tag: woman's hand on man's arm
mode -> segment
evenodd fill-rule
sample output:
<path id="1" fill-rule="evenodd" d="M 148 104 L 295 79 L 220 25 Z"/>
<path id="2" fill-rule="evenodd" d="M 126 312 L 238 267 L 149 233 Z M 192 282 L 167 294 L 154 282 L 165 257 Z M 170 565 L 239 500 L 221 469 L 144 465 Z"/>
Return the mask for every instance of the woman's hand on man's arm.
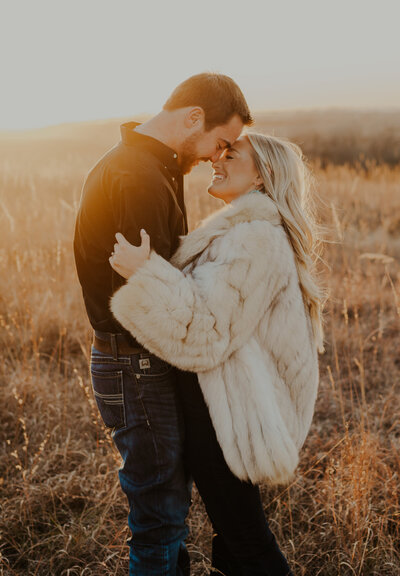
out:
<path id="1" fill-rule="evenodd" d="M 114 250 L 109 259 L 110 264 L 115 271 L 123 277 L 127 279 L 133 274 L 144 264 L 149 257 L 150 253 L 150 237 L 143 228 L 140 232 L 141 240 L 141 246 L 135 246 L 128 242 L 124 236 L 120 233 L 116 233 L 116 237 L 117 241 L 114 245 Z"/>

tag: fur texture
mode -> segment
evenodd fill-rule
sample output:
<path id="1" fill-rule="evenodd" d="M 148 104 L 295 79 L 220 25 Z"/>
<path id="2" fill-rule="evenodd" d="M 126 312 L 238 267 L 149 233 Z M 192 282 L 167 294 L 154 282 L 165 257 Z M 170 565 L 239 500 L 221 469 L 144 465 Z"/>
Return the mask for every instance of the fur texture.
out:
<path id="1" fill-rule="evenodd" d="M 298 462 L 298 453 L 306 438 L 312 419 L 318 384 L 318 359 L 308 314 L 305 310 L 292 251 L 275 206 L 268 197 L 256 193 L 241 197 L 204 221 L 200 227 L 182 239 L 180 247 L 170 263 L 153 252 L 147 261 L 112 298 L 111 309 L 118 320 L 150 351 L 179 368 L 196 372 L 225 458 L 232 471 L 241 479 L 256 483 L 264 481 L 274 484 L 290 481 Z"/>

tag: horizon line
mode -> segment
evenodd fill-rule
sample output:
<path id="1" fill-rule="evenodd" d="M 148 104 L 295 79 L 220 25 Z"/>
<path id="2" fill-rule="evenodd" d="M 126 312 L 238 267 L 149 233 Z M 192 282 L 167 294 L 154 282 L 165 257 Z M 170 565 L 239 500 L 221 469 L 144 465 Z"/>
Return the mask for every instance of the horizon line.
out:
<path id="1" fill-rule="evenodd" d="M 32 128 L 0 128 L 0 137 L 9 136 L 17 136 L 45 131 L 53 129 L 73 126 L 105 123 L 122 121 L 129 118 L 132 119 L 140 117 L 143 118 L 150 118 L 159 112 L 143 112 L 139 113 L 133 113 L 129 115 L 114 116 L 83 120 L 62 121 L 54 124 L 47 124 Z M 354 112 L 382 112 L 391 113 L 400 112 L 400 106 L 380 105 L 374 106 L 332 105 L 326 106 L 302 106 L 290 108 L 273 108 L 255 109 L 251 112 L 254 116 L 264 114 L 282 114 L 312 112 L 326 112 L 330 111 L 345 112 L 349 111 Z"/>

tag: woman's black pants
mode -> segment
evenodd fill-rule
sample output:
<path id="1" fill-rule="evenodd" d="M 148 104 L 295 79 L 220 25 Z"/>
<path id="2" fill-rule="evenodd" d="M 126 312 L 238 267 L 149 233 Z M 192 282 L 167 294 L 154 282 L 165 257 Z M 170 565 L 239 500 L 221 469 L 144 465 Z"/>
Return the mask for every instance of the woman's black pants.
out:
<path id="1" fill-rule="evenodd" d="M 237 576 L 285 576 L 292 575 L 286 560 L 281 552 L 264 516 L 259 490 L 257 486 L 247 482 L 240 481 L 228 468 L 214 430 L 207 406 L 201 391 L 196 374 L 182 371 L 179 375 L 179 388 L 186 428 L 186 443 L 185 450 L 188 468 L 195 482 L 200 495 L 204 503 L 215 533 L 212 544 L 212 562 L 214 575 Z"/>

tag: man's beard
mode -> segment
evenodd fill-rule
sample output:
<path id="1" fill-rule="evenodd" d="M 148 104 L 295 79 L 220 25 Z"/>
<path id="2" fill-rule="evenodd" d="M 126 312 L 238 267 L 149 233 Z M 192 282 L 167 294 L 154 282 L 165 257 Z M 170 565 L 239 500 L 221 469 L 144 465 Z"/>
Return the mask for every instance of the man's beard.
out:
<path id="1" fill-rule="evenodd" d="M 178 157 L 178 163 L 182 174 L 187 174 L 190 172 L 194 165 L 199 160 L 197 152 L 197 148 L 196 144 L 198 140 L 198 136 L 194 134 L 186 139 L 182 144 L 181 151 Z"/>

